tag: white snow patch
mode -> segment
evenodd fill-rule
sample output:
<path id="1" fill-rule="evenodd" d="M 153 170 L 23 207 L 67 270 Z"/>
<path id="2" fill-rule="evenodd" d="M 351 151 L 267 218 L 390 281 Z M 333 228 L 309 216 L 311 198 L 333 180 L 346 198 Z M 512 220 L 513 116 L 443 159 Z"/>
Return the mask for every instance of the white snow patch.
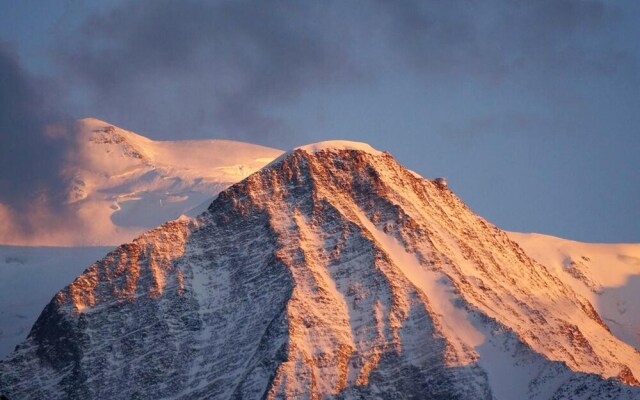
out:
<path id="1" fill-rule="evenodd" d="M 268 168 L 282 161 L 289 155 L 299 150 L 312 154 L 322 151 L 329 151 L 352 150 L 361 151 L 376 156 L 383 154 L 383 152 L 377 150 L 368 144 L 361 142 L 342 140 L 329 140 L 305 145 L 297 147 L 280 155 L 263 168 Z"/>
<path id="2" fill-rule="evenodd" d="M 382 154 L 382 152 L 375 149 L 367 143 L 343 140 L 328 140 L 330 141 L 325 141 L 309 144 L 295 148 L 294 150 L 302 150 L 312 154 L 318 152 L 328 150 L 328 151 L 341 150 L 353 150 L 362 151 L 376 156 Z"/>

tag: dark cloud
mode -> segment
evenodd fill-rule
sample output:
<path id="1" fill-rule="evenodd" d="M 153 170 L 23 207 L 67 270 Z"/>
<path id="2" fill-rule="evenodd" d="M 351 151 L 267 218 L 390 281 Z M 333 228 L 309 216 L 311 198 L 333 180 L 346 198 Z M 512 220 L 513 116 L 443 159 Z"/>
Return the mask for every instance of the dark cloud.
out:
<path id="1" fill-rule="evenodd" d="M 0 43 L 0 130 L 2 141 L 0 148 L 0 200 L 19 206 L 28 198 L 38 196 L 40 192 L 50 186 L 55 186 L 64 153 L 64 140 L 46 134 L 46 125 L 61 116 L 52 108 L 48 98 L 49 82 L 31 77 L 22 67 L 14 51 L 8 45 Z"/>
<path id="2" fill-rule="evenodd" d="M 271 116 L 270 109 L 291 101 L 308 90 L 332 84 L 350 82 L 357 78 L 357 73 L 349 61 L 347 48 L 337 37 L 315 22 L 327 11 L 310 3 L 290 1 L 245 2 L 153 1 L 129 1 L 107 13 L 89 18 L 84 25 L 81 34 L 71 33 L 57 56 L 66 68 L 69 77 L 80 78 L 92 88 L 90 96 L 100 110 L 116 119 L 135 121 L 155 126 L 163 125 L 164 131 L 199 130 L 206 125 L 233 137 L 265 141 L 261 135 L 280 134 L 286 129 L 279 119 Z"/>
<path id="3" fill-rule="evenodd" d="M 62 80 L 75 90 L 76 110 L 142 131 L 147 130 L 164 137 L 182 134 L 207 136 L 220 135 L 278 146 L 290 141 L 288 121 L 277 111 L 298 101 L 306 94 L 329 87 L 352 88 L 354 84 L 374 81 L 382 70 L 400 74 L 413 70 L 426 86 L 435 80 L 461 77 L 495 83 L 515 77 L 530 90 L 553 96 L 563 77 L 584 74 L 614 73 L 621 68 L 634 71 L 631 60 L 623 49 L 616 48 L 607 34 L 620 16 L 613 4 L 595 0 L 526 0 L 381 1 L 362 7 L 337 1 L 305 2 L 283 0 L 258 2 L 238 1 L 230 2 L 148 0 L 123 2 L 119 6 L 87 18 L 80 31 L 72 29 L 59 39 L 55 55 L 62 68 Z"/>
<path id="4" fill-rule="evenodd" d="M 0 43 L 0 137 L 2 141 L 0 148 L 0 218 L 2 222 L 0 229 L 0 242 L 7 243 L 16 242 L 40 229 L 39 224 L 55 224 L 54 220 L 61 221 L 65 216 L 62 210 L 65 182 L 60 173 L 71 144 L 68 137 L 48 128 L 49 124 L 62 118 L 62 114 L 52 106 L 51 98 L 55 91 L 50 82 L 30 76 L 21 65 L 15 52 L 8 44 Z M 41 218 L 47 214 L 46 222 Z"/>

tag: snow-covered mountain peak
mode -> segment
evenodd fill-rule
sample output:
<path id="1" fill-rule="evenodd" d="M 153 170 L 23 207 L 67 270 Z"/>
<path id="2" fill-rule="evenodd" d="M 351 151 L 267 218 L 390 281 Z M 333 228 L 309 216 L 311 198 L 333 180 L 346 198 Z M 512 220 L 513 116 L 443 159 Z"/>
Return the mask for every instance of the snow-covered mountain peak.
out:
<path id="1" fill-rule="evenodd" d="M 9 235 L 10 240 L 1 244 L 59 246 L 114 245 L 131 240 L 144 231 L 184 214 L 194 215 L 205 209 L 217 193 L 263 167 L 281 154 L 280 150 L 243 142 L 216 139 L 157 141 L 94 118 L 85 118 L 72 125 L 64 124 L 54 127 L 74 145 L 60 173 L 67 184 L 64 190 L 64 203 L 60 208 L 69 218 L 69 224 L 52 224 L 45 220 L 35 226 L 42 227 L 42 231 L 34 231 L 28 238 L 19 238 Z"/>
<path id="2" fill-rule="evenodd" d="M 334 148 L 326 151 L 296 151 L 223 191 L 199 218 L 171 221 L 112 251 L 57 294 L 38 319 L 27 340 L 7 361 L 0 363 L 0 390 L 12 397 L 57 398 L 450 398 L 499 399 L 640 398 L 636 377 L 640 376 L 640 353 L 612 334 L 588 300 L 532 259 L 502 231 L 475 214 L 444 185 L 417 177 L 388 155 Z"/>
<path id="3" fill-rule="evenodd" d="M 282 151 L 254 144 L 230 140 L 212 139 L 157 141 L 93 118 L 79 120 L 77 134 L 81 145 L 87 145 L 83 148 L 83 157 L 92 157 L 79 167 L 86 167 L 86 163 L 100 162 L 104 155 L 104 149 L 112 156 L 122 156 L 122 154 L 109 149 L 109 145 L 119 145 L 124 148 L 135 150 L 138 155 L 133 157 L 146 161 L 146 164 L 157 169 L 166 169 L 184 176 L 196 176 L 227 182 L 235 182 L 247 176 L 278 156 Z M 78 160 L 71 159 L 70 164 L 79 164 Z M 244 171 L 236 170 L 243 167 Z"/>
<path id="4" fill-rule="evenodd" d="M 330 141 L 325 141 L 313 143 L 297 147 L 293 150 L 302 150 L 311 153 L 315 153 L 321 151 L 352 150 L 361 151 L 374 155 L 379 155 L 383 153 L 375 149 L 367 143 L 343 140 L 328 140 Z"/>
<path id="5" fill-rule="evenodd" d="M 282 154 L 267 165 L 270 167 L 279 163 L 292 154 L 299 152 L 304 152 L 310 154 L 314 154 L 320 152 L 334 153 L 344 151 L 352 151 L 361 152 L 377 156 L 385 153 L 374 148 L 367 143 L 344 140 L 330 140 L 326 141 L 323 141 L 296 147 Z"/>

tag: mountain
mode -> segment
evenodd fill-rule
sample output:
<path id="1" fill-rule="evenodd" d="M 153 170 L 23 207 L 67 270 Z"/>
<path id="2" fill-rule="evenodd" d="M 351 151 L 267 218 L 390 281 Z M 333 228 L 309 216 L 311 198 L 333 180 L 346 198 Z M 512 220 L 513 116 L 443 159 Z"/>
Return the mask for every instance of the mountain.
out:
<path id="1" fill-rule="evenodd" d="M 639 398 L 640 352 L 611 333 L 588 299 L 529 256 L 507 234 L 475 214 L 440 181 L 427 181 L 398 164 L 391 156 L 359 143 L 330 142 L 301 147 L 280 157 L 266 167 L 220 193 L 207 210 L 195 219 L 184 217 L 165 224 L 112 251 L 55 295 L 37 320 L 28 337 L 0 367 L 0 391 L 11 398 L 347 398 L 536 399 Z"/>
<path id="2" fill-rule="evenodd" d="M 217 193 L 261 168 L 283 152 L 279 150 L 247 143 L 224 140 L 155 141 L 100 120 L 88 118 L 55 129 L 66 129 L 64 134 L 71 137 L 72 148 L 60 173 L 66 183 L 61 208 L 72 217 L 74 222 L 68 226 L 50 227 L 43 223 L 42 230 L 25 239 L 10 234 L 0 238 L 2 244 L 38 246 L 96 246 L 115 245 L 129 241 L 145 231 L 185 213 L 198 214 L 203 211 Z"/>

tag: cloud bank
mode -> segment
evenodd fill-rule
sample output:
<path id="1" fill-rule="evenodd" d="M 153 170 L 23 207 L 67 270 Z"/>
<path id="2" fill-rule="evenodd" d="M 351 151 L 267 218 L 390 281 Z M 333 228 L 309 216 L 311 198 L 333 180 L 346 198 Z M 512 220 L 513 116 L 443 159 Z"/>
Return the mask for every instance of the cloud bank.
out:
<path id="1" fill-rule="evenodd" d="M 115 8 L 89 16 L 79 27 L 63 33 L 52 51 L 60 68 L 60 77 L 71 85 L 79 110 L 100 110 L 101 118 L 170 136 L 188 133 L 206 136 L 219 135 L 277 146 L 287 142 L 293 133 L 281 109 L 295 104 L 306 96 L 331 88 L 343 92 L 373 85 L 385 73 L 402 76 L 412 73 L 417 83 L 427 86 L 442 80 L 469 79 L 491 85 L 517 79 L 525 90 L 553 100 L 559 91 L 558 84 L 567 79 L 636 70 L 634 62 L 624 47 L 618 46 L 612 31 L 622 16 L 614 4 L 597 0 L 485 1 L 378 1 L 361 5 L 337 1 L 305 2 L 282 0 L 260 2 L 238 1 L 123 1 Z"/>
<path id="2" fill-rule="evenodd" d="M 293 1 L 253 2 L 203 2 L 190 1 L 140 1 L 128 2 L 107 13 L 89 18 L 83 26 L 81 34 L 73 33 L 57 56 L 67 74 L 79 77 L 88 87 L 88 96 L 101 110 L 117 119 L 146 119 L 141 125 L 161 125 L 164 131 L 199 131 L 202 126 L 213 126 L 227 135 L 251 140 L 266 135 L 286 133 L 286 125 L 281 118 L 270 113 L 268 108 L 292 101 L 306 91 L 326 85 L 346 84 L 357 79 L 357 73 L 349 63 L 348 49 L 336 38 L 326 34 L 314 20 L 322 10 L 312 4 Z"/>

